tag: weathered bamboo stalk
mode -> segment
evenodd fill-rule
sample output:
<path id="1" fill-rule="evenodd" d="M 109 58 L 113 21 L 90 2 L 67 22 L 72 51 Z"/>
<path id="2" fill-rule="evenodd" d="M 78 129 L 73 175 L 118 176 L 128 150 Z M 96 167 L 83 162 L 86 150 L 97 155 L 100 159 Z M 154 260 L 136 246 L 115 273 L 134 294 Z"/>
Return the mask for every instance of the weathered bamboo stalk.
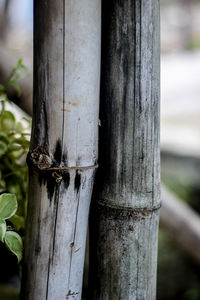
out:
<path id="1" fill-rule="evenodd" d="M 34 109 L 32 139 L 28 159 L 30 170 L 29 201 L 25 250 L 25 258 L 23 278 L 22 299 L 29 300 L 52 300 L 81 299 L 83 264 L 84 264 L 85 244 L 89 206 L 97 160 L 98 121 L 100 62 L 100 15 L 101 9 L 100 0 L 76 0 L 60 1 L 51 0 L 47 1 L 35 1 L 34 9 Z"/>
<path id="2" fill-rule="evenodd" d="M 90 288 L 92 292 L 91 299 L 98 300 L 154 300 L 156 296 L 157 242 L 158 225 L 160 202 L 160 164 L 159 141 L 159 0 L 114 0 L 108 1 L 104 0 L 102 8 L 102 66 L 100 120 L 101 120 L 100 135 L 99 169 L 96 184 L 96 190 L 91 217 L 91 259 L 90 263 L 91 269 L 91 282 Z"/>

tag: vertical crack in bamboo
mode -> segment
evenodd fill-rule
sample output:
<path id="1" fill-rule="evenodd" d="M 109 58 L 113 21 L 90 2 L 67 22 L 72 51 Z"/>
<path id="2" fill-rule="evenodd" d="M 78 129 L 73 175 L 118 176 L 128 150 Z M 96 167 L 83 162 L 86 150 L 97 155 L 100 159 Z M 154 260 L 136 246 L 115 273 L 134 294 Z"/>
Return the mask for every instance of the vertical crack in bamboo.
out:
<path id="1" fill-rule="evenodd" d="M 64 132 L 65 116 L 65 0 L 63 0 L 63 118 L 62 135 L 62 142 L 61 159 L 63 155 L 64 143 Z"/>
<path id="2" fill-rule="evenodd" d="M 75 240 L 76 236 L 77 218 L 78 216 L 79 204 L 80 198 L 79 191 L 78 189 L 77 195 L 76 197 L 78 198 L 76 212 L 75 219 L 75 223 L 73 236 L 73 240 L 71 244 L 70 243 L 71 248 L 70 253 L 70 265 L 69 269 L 68 284 L 68 292 L 70 289 L 69 290 L 70 285 L 70 281 L 71 269 L 72 260 L 72 256 L 74 249 Z M 76 194 L 76 189 L 75 192 Z M 77 176 L 77 173 L 76 174 Z"/>

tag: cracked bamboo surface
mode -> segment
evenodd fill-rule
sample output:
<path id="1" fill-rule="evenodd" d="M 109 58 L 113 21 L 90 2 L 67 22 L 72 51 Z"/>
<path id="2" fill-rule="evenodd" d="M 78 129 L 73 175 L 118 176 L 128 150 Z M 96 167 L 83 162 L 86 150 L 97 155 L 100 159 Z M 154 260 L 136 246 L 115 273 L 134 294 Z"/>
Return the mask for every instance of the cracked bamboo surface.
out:
<path id="1" fill-rule="evenodd" d="M 159 0 L 117 0 L 108 1 L 104 0 L 102 8 L 102 65 L 100 118 L 101 122 L 99 152 L 99 168 L 91 217 L 91 259 L 90 264 L 92 273 L 90 280 L 91 299 L 96 300 L 154 300 L 156 296 L 157 242 L 160 196 L 159 110 Z"/>
<path id="2" fill-rule="evenodd" d="M 22 299 L 27 300 L 81 300 L 82 274 L 85 250 L 85 243 L 89 208 L 97 157 L 98 125 L 99 93 L 100 59 L 101 0 L 83 0 L 51 1 L 35 1 L 34 8 L 34 105 L 32 138 L 28 160 L 30 172 L 29 199 L 25 248 L 25 258 L 23 272 Z"/>

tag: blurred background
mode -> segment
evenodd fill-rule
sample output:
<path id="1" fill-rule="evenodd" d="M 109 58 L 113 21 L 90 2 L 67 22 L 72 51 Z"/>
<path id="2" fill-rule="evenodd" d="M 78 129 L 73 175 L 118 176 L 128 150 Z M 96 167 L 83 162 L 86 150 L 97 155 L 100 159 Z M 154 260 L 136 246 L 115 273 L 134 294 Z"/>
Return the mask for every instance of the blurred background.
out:
<path id="1" fill-rule="evenodd" d="M 163 205 L 161 214 L 159 240 L 157 300 L 200 300 L 200 294 L 200 161 L 200 0 L 161 0 L 161 159 L 162 195 Z M 20 80 L 21 96 L 17 94 L 14 89 L 9 89 L 9 96 L 24 112 L 17 110 L 16 114 L 22 114 L 31 115 L 32 83 L 32 49 L 33 33 L 32 0 L 0 0 L 0 84 L 4 83 L 20 57 L 28 68 L 25 78 Z M 1 267 L 0 282 L 0 300 L 13 299 L 18 299 L 18 294 L 20 283 L 17 274 L 18 267 L 15 258 L 6 256 L 4 246 L 0 245 L 0 263 Z"/>
<path id="2" fill-rule="evenodd" d="M 200 299 L 200 262 L 198 254 L 193 251 L 195 248 L 199 253 L 200 231 L 199 215 L 200 211 L 200 1 L 194 0 L 162 0 L 161 3 L 161 173 L 162 183 L 174 193 L 169 195 L 169 191 L 163 190 L 162 196 L 163 204 L 163 211 L 161 212 L 159 246 L 158 281 L 158 299 L 180 299 L 195 300 Z M 180 206 L 184 203 L 184 207 Z"/>

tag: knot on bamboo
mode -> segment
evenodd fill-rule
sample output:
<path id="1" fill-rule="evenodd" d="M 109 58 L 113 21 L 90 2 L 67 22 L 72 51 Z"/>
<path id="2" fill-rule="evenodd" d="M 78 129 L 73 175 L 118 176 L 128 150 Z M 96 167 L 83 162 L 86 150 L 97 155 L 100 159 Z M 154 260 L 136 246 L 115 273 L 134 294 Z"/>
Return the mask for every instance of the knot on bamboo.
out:
<path id="1" fill-rule="evenodd" d="M 49 179 L 49 175 L 52 179 L 54 179 L 56 183 L 60 183 L 62 181 L 63 177 L 63 172 L 62 167 L 58 167 L 54 168 L 52 165 L 52 161 L 49 154 L 46 150 L 46 149 L 41 146 L 37 146 L 34 150 L 30 151 L 27 156 L 27 161 L 28 165 L 32 166 L 37 170 L 42 172 L 43 176 L 48 177 Z M 48 176 L 46 173 L 47 171 L 49 174 Z M 49 172 L 50 170 L 50 174 Z"/>
<path id="2" fill-rule="evenodd" d="M 29 152 L 29 154 L 27 156 L 27 163 L 33 165 L 42 170 L 50 168 L 52 163 L 51 159 L 48 152 L 47 153 L 46 149 L 41 146 L 37 146 L 33 151 Z"/>
<path id="3" fill-rule="evenodd" d="M 61 172 L 73 170 L 82 171 L 93 169 L 97 169 L 99 165 L 97 164 L 92 165 L 88 166 L 56 166 L 53 164 L 49 154 L 48 153 L 43 147 L 39 146 L 27 154 L 27 163 L 29 166 L 33 166 L 41 170 L 51 171 L 54 173 L 52 174 L 55 178 L 59 178 L 59 174 L 56 172 L 63 171 Z"/>

